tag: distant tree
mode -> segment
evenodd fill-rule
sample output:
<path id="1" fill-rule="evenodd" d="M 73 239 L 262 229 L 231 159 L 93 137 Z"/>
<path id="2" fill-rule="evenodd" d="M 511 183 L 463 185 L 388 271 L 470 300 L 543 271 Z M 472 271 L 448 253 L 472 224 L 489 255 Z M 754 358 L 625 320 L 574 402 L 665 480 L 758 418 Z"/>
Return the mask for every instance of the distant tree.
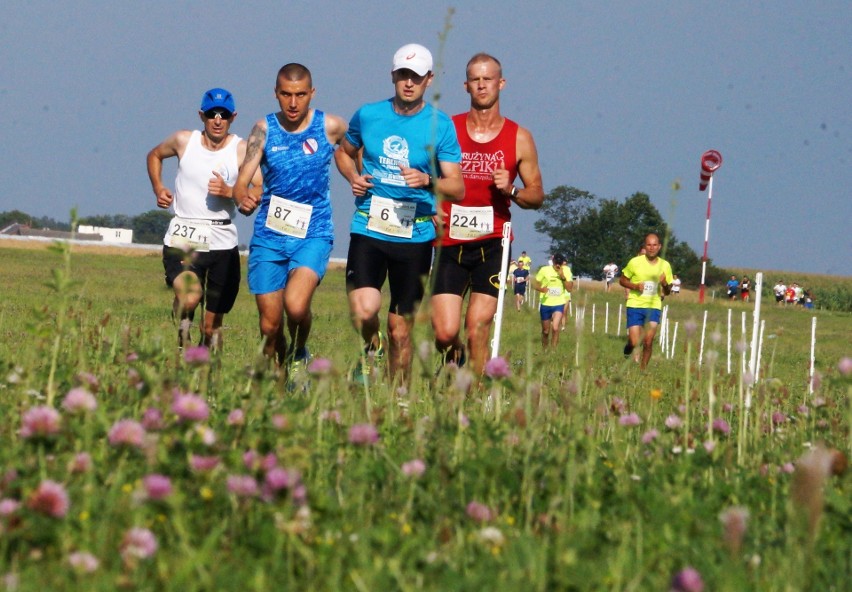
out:
<path id="1" fill-rule="evenodd" d="M 602 267 L 612 260 L 622 268 L 638 252 L 646 235 L 652 231 L 659 235 L 666 249 L 664 255 L 675 271 L 687 285 L 699 285 L 701 269 L 701 260 L 688 245 L 679 241 L 670 233 L 662 216 L 645 193 L 637 192 L 622 202 L 615 199 L 601 199 L 590 193 L 573 187 L 560 186 L 547 194 L 539 214 L 543 218 L 535 222 L 535 229 L 551 238 L 551 251 L 564 253 L 576 275 L 587 275 L 599 279 L 603 278 Z M 714 277 L 723 277 L 723 272 L 709 264 L 708 278 L 713 271 Z"/>
<path id="2" fill-rule="evenodd" d="M 0 212 L 0 229 L 4 228 L 12 224 L 18 223 L 19 224 L 31 224 L 32 218 L 30 215 L 18 210 L 8 211 Z"/>
<path id="3" fill-rule="evenodd" d="M 87 225 L 99 227 L 114 228 L 132 228 L 133 221 L 133 217 L 122 214 L 115 215 L 98 215 L 79 218 L 79 225 Z"/>
<path id="4" fill-rule="evenodd" d="M 146 212 L 132 218 L 133 239 L 135 243 L 152 244 L 160 244 L 168 228 L 172 214 L 165 210 L 156 209 Z"/>

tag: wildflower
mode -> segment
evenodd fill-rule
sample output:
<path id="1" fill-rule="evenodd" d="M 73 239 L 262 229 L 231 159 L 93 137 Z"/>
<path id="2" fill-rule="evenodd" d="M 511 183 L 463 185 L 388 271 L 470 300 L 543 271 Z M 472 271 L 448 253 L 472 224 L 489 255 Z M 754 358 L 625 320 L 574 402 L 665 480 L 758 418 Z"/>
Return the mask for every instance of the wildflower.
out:
<path id="1" fill-rule="evenodd" d="M 681 428 L 683 424 L 682 419 L 678 415 L 672 414 L 665 419 L 664 423 L 667 428 L 671 430 L 675 431 Z"/>
<path id="2" fill-rule="evenodd" d="M 59 433 L 61 418 L 59 412 L 54 408 L 47 406 L 37 406 L 29 409 L 22 415 L 22 426 L 19 433 L 21 437 L 26 439 L 33 438 L 45 438 Z"/>
<path id="3" fill-rule="evenodd" d="M 727 402 L 723 404 L 722 408 L 723 412 L 728 413 L 729 413 L 733 410 L 733 406 L 731 403 Z"/>
<path id="4" fill-rule="evenodd" d="M 213 446 L 217 440 L 217 436 L 215 431 L 211 428 L 209 426 L 197 424 L 194 430 L 197 435 L 202 443 L 206 446 Z"/>
<path id="5" fill-rule="evenodd" d="M 98 559 L 91 553 L 83 551 L 78 551 L 68 555 L 68 563 L 77 574 L 85 574 L 92 573 L 97 570 L 100 564 Z"/>
<path id="6" fill-rule="evenodd" d="M 45 480 L 40 483 L 38 487 L 30 496 L 27 502 L 27 506 L 34 511 L 56 518 L 61 518 L 66 515 L 70 505 L 68 497 L 64 487 L 59 483 L 49 480 Z"/>
<path id="7" fill-rule="evenodd" d="M 21 505 L 19 501 L 9 498 L 0 499 L 0 516 L 8 516 L 15 513 L 19 509 Z"/>
<path id="8" fill-rule="evenodd" d="M 78 373 L 75 377 L 76 382 L 81 386 L 85 387 L 89 392 L 97 392 L 99 388 L 99 379 L 94 375 L 88 372 L 83 371 Z"/>
<path id="9" fill-rule="evenodd" d="M 489 526 L 481 529 L 476 533 L 476 537 L 479 542 L 496 547 L 501 547 L 505 542 L 505 537 L 499 529 L 493 526 Z"/>
<path id="10" fill-rule="evenodd" d="M 697 322 L 693 319 L 689 319 L 691 320 L 686 321 L 684 325 L 685 331 L 688 338 L 694 336 L 697 330 Z"/>
<path id="11" fill-rule="evenodd" d="M 650 395 L 652 399 L 656 401 L 661 399 L 663 395 L 663 393 L 661 389 L 652 389 Z"/>
<path id="12" fill-rule="evenodd" d="M 717 433 L 725 436 L 729 435 L 731 430 L 730 426 L 727 421 L 722 418 L 716 418 L 712 423 L 712 430 Z"/>
<path id="13" fill-rule="evenodd" d="M 641 439 L 643 444 L 650 444 L 660 435 L 657 429 L 652 429 L 644 433 Z"/>
<path id="14" fill-rule="evenodd" d="M 207 404 L 201 396 L 191 393 L 179 393 L 176 397 L 172 406 L 172 410 L 181 420 L 188 421 L 203 421 L 207 419 L 209 415 L 209 409 Z"/>
<path id="15" fill-rule="evenodd" d="M 795 465 L 791 462 L 786 462 L 781 466 L 781 470 L 783 473 L 790 474 L 794 472 L 795 470 Z"/>
<path id="16" fill-rule="evenodd" d="M 155 535 L 149 530 L 145 528 L 134 527 L 128 530 L 124 535 L 120 548 L 120 553 L 125 562 L 131 563 L 137 560 L 150 558 L 157 551 L 158 545 Z"/>
<path id="17" fill-rule="evenodd" d="M 233 409 L 229 414 L 227 418 L 227 424 L 231 426 L 240 426 L 244 425 L 245 419 L 245 415 L 242 409 Z"/>
<path id="18" fill-rule="evenodd" d="M 838 451 L 827 449 L 821 446 L 814 446 L 798 459 L 791 486 L 791 496 L 794 502 L 806 512 L 811 537 L 815 536 L 823 510 L 824 483 L 832 473 L 836 473 L 835 466 L 839 458 L 845 461 Z"/>
<path id="19" fill-rule="evenodd" d="M 493 512 L 488 506 L 476 501 L 471 501 L 466 508 L 467 515 L 473 520 L 477 522 L 486 522 L 492 520 L 494 516 Z"/>
<path id="20" fill-rule="evenodd" d="M 638 426 L 642 421 L 638 414 L 634 413 L 630 413 L 619 418 L 619 423 L 620 425 L 629 427 Z"/>
<path id="21" fill-rule="evenodd" d="M 185 362 L 191 365 L 202 365 L 207 364 L 210 360 L 210 354 L 209 349 L 205 346 L 201 345 L 199 346 L 192 346 L 187 348 L 184 353 L 184 358 Z"/>
<path id="22" fill-rule="evenodd" d="M 356 424 L 351 427 L 349 431 L 349 442 L 353 444 L 362 446 L 375 444 L 379 439 L 378 433 L 375 427 L 371 424 Z"/>
<path id="23" fill-rule="evenodd" d="M 459 368 L 455 373 L 453 379 L 453 388 L 459 392 L 464 394 L 468 393 L 472 386 L 475 378 L 474 374 L 469 370 L 465 368 Z"/>
<path id="24" fill-rule="evenodd" d="M 325 376 L 330 374 L 333 366 L 331 361 L 327 358 L 318 357 L 311 360 L 307 367 L 308 373 L 314 376 Z"/>
<path id="25" fill-rule="evenodd" d="M 722 335 L 718 330 L 714 330 L 710 335 L 710 339 L 712 343 L 717 345 L 721 342 L 722 338 Z"/>
<path id="26" fill-rule="evenodd" d="M 89 472 L 92 468 L 92 459 L 90 454 L 86 452 L 80 452 L 75 455 L 68 464 L 68 471 L 73 474 L 78 473 L 80 474 Z"/>
<path id="27" fill-rule="evenodd" d="M 302 506 L 307 503 L 307 490 L 304 484 L 301 483 L 292 490 L 291 496 L 294 504 Z"/>
<path id="28" fill-rule="evenodd" d="M 70 390 L 66 395 L 62 403 L 62 407 L 70 413 L 84 413 L 90 411 L 94 411 L 97 407 L 97 402 L 94 396 L 84 388 L 77 387 Z"/>
<path id="29" fill-rule="evenodd" d="M 301 481 L 301 475 L 297 470 L 291 469 L 286 469 L 279 467 L 274 467 L 265 474 L 265 485 L 273 491 L 278 491 L 284 489 L 289 489 L 294 487 Z"/>
<path id="30" fill-rule="evenodd" d="M 619 397 L 614 397 L 610 404 L 610 410 L 617 415 L 621 415 L 624 411 L 626 407 L 625 401 Z"/>
<path id="31" fill-rule="evenodd" d="M 151 431 L 156 431 L 163 428 L 163 421 L 162 412 L 156 408 L 149 408 L 143 413 L 142 424 L 145 429 Z"/>
<path id="32" fill-rule="evenodd" d="M 458 416 L 459 424 L 461 428 L 465 429 L 469 427 L 470 423 L 468 416 L 463 413 L 459 413 Z"/>
<path id="33" fill-rule="evenodd" d="M 204 456 L 192 454 L 190 455 L 189 464 L 191 469 L 196 472 L 200 472 L 211 471 L 219 465 L 221 459 L 217 456 Z"/>
<path id="34" fill-rule="evenodd" d="M 699 572 L 691 566 L 688 566 L 673 576 L 670 588 L 670 592 L 702 592 L 704 589 L 704 584 Z"/>
<path id="35" fill-rule="evenodd" d="M 122 445 L 140 448 L 144 445 L 146 432 L 144 427 L 137 421 L 127 419 L 116 422 L 110 429 L 108 433 L 108 441 L 113 446 L 122 446 Z"/>
<path id="36" fill-rule="evenodd" d="M 274 428 L 279 431 L 282 431 L 288 428 L 289 424 L 289 421 L 286 415 L 280 414 L 276 414 L 271 417 L 271 422 Z"/>
<path id="37" fill-rule="evenodd" d="M 507 360 L 501 356 L 497 356 L 488 360 L 485 365 L 484 370 L 485 375 L 494 379 L 507 378 L 511 376 L 511 369 Z"/>
<path id="38" fill-rule="evenodd" d="M 772 423 L 775 425 L 779 425 L 785 423 L 787 418 L 785 414 L 779 411 L 775 411 L 772 415 Z"/>
<path id="39" fill-rule="evenodd" d="M 838 363 L 837 367 L 840 373 L 844 376 L 849 376 L 852 372 L 852 357 L 844 356 Z"/>
<path id="40" fill-rule="evenodd" d="M 797 411 L 800 415 L 807 416 L 809 415 L 809 409 L 806 405 L 802 404 L 804 405 L 800 405 L 797 407 Z"/>
<path id="41" fill-rule="evenodd" d="M 413 459 L 402 464 L 401 469 L 405 476 L 410 477 L 418 478 L 423 475 L 426 469 L 425 462 L 419 459 Z"/>
<path id="42" fill-rule="evenodd" d="M 755 377 L 753 373 L 749 371 L 745 371 L 742 375 L 742 381 L 744 385 L 749 386 L 753 385 L 755 381 Z"/>
<path id="43" fill-rule="evenodd" d="M 229 475 L 226 481 L 228 491 L 239 497 L 252 497 L 258 494 L 258 485 L 256 480 L 250 475 Z"/>
<path id="44" fill-rule="evenodd" d="M 131 363 L 137 361 L 139 357 L 137 353 L 133 352 L 130 353 L 125 357 L 126 362 Z"/>
<path id="45" fill-rule="evenodd" d="M 325 410 L 320 415 L 320 420 L 325 421 L 330 421 L 334 423 L 339 425 L 341 422 L 341 416 L 339 410 Z"/>
<path id="46" fill-rule="evenodd" d="M 716 444 L 716 442 L 712 440 L 706 440 L 703 444 L 703 446 L 705 450 L 708 454 L 713 454 L 711 453 L 715 450 Z"/>
<path id="47" fill-rule="evenodd" d="M 747 351 L 747 343 L 743 340 L 741 339 L 736 342 L 735 347 L 736 352 L 741 354 Z"/>
<path id="48" fill-rule="evenodd" d="M 162 500 L 172 494 L 172 485 L 170 479 L 166 476 L 159 474 L 149 474 L 143 478 L 142 483 L 148 499 L 157 501 Z"/>
<path id="49" fill-rule="evenodd" d="M 747 508 L 739 506 L 734 506 L 726 509 L 719 514 L 719 519 L 723 526 L 725 543 L 734 557 L 738 557 L 746 529 L 749 516 L 749 512 Z"/>

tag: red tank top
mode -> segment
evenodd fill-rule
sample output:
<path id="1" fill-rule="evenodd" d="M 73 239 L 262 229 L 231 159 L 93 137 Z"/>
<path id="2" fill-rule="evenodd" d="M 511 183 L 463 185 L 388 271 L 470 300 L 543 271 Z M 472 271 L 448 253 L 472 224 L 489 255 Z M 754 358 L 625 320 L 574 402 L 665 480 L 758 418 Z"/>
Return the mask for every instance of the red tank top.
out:
<path id="1" fill-rule="evenodd" d="M 494 139 L 485 143 L 475 142 L 469 135 L 467 129 L 467 112 L 452 117 L 462 153 L 461 165 L 465 188 L 465 197 L 461 203 L 455 204 L 445 201 L 442 204 L 445 220 L 444 233 L 440 240 L 441 245 L 451 245 L 492 238 L 502 238 L 503 223 L 511 220 L 510 205 L 510 198 L 499 191 L 493 183 L 491 173 L 502 164 L 509 172 L 512 182 L 517 176 L 516 148 L 518 124 L 508 118 L 504 119 L 503 127 Z M 491 232 L 472 238 L 451 238 L 450 227 L 454 222 L 457 228 L 471 222 L 470 216 L 457 208 L 453 213 L 453 205 L 469 208 L 477 208 L 491 206 L 493 210 L 493 224 Z M 474 223 L 482 221 L 480 216 Z"/>

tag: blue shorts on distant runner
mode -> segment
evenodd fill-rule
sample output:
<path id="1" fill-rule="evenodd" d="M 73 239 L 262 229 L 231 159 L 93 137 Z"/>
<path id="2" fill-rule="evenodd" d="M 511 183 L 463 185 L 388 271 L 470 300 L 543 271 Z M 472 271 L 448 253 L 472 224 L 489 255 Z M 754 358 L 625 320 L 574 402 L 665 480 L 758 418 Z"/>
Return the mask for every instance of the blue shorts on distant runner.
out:
<path id="1" fill-rule="evenodd" d="M 627 307 L 627 328 L 634 326 L 644 326 L 646 322 L 659 323 L 661 319 L 661 310 L 654 308 L 639 308 Z"/>
<path id="2" fill-rule="evenodd" d="M 267 294 L 285 288 L 290 273 L 297 268 L 306 267 L 315 272 L 321 282 L 325 274 L 333 244 L 333 240 L 329 238 L 307 238 L 283 237 L 275 242 L 264 240 L 252 240 L 250 247 L 247 276 L 250 292 L 254 294 Z"/>

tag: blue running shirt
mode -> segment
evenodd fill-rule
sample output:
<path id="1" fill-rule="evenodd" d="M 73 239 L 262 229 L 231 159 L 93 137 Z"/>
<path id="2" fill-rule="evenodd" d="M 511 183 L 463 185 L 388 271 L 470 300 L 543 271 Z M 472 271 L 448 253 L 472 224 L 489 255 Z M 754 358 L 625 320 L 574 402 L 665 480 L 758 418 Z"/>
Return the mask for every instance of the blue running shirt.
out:
<path id="1" fill-rule="evenodd" d="M 331 210 L 329 166 L 336 147 L 327 140 L 324 113 L 319 110 L 314 110 L 312 121 L 305 130 L 295 133 L 288 132 L 281 127 L 275 113 L 266 116 L 267 134 L 261 165 L 263 180 L 263 194 L 254 225 L 254 239 L 263 239 L 277 242 L 292 238 L 270 229 L 266 225 L 271 195 L 310 205 L 313 209 L 306 238 L 334 238 Z"/>

